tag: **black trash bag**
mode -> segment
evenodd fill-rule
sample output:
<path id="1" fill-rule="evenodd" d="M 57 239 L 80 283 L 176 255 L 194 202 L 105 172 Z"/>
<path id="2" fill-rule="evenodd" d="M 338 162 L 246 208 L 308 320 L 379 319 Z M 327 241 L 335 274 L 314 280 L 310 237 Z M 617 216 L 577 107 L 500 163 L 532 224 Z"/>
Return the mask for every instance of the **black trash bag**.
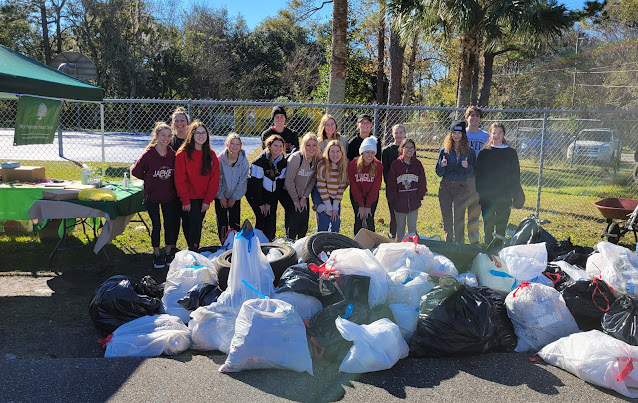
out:
<path id="1" fill-rule="evenodd" d="M 564 261 L 572 265 L 578 266 L 580 269 L 585 270 L 588 257 L 593 253 L 593 248 L 579 246 L 575 246 L 574 249 L 561 255 L 560 255 L 553 259 L 553 261 Z"/>
<path id="2" fill-rule="evenodd" d="M 609 310 L 602 316 L 602 331 L 633 346 L 638 346 L 638 300 L 627 295 L 623 295 L 614 302 Z"/>
<path id="3" fill-rule="evenodd" d="M 357 324 L 364 324 L 368 323 L 370 311 L 367 302 L 364 304 L 345 300 L 324 308 L 311 317 L 308 324 L 307 333 L 308 340 L 311 353 L 314 358 L 323 359 L 331 361 L 341 362 L 348 352 L 353 343 L 344 339 L 336 327 L 335 320 L 339 316 Z"/>
<path id="4" fill-rule="evenodd" d="M 321 298 L 322 294 L 320 290 L 319 277 L 315 272 L 308 268 L 308 264 L 304 263 L 301 263 L 296 265 L 291 266 L 284 271 L 278 283 L 278 287 L 275 291 L 276 293 L 287 292 L 291 291 L 315 297 L 316 298 Z"/>
<path id="5" fill-rule="evenodd" d="M 191 289 L 188 292 L 185 297 L 177 301 L 180 306 L 189 311 L 193 311 L 202 306 L 207 306 L 217 301 L 222 292 L 221 288 L 216 284 L 201 283 L 196 285 Z"/>
<path id="6" fill-rule="evenodd" d="M 549 258 L 553 249 L 558 241 L 540 225 L 548 221 L 539 220 L 536 216 L 532 214 L 521 221 L 516 230 L 515 234 L 504 243 L 503 247 L 516 245 L 540 243 L 545 242 L 548 253 L 548 261 L 554 260 Z"/>
<path id="7" fill-rule="evenodd" d="M 369 276 L 357 275 L 338 275 L 340 276 L 322 277 L 319 278 L 319 283 L 321 294 L 319 299 L 324 307 L 329 306 L 341 301 L 345 300 L 362 304 L 368 305 L 370 282 L 371 278 Z"/>
<path id="8" fill-rule="evenodd" d="M 483 353 L 497 351 L 510 351 L 514 349 L 517 339 L 511 322 L 507 314 L 503 296 L 487 287 L 469 287 L 460 282 L 449 287 L 436 287 L 422 298 L 418 324 L 410 343 L 410 352 L 412 356 L 427 357 L 441 357 Z"/>
<path id="9" fill-rule="evenodd" d="M 616 298 L 607 283 L 600 279 L 592 279 L 594 280 L 569 281 L 556 288 L 561 294 L 568 308 L 575 320 L 580 330 L 584 331 L 595 330 L 601 330 L 601 321 L 604 314 L 609 311 Z"/>
<path id="10" fill-rule="evenodd" d="M 110 278 L 97 288 L 92 297 L 89 306 L 89 313 L 94 326 L 102 336 L 106 336 L 123 324 L 140 317 L 159 313 L 163 289 L 149 276 L 144 277 L 141 281 L 134 278 L 122 275 L 118 275 Z"/>
<path id="11" fill-rule="evenodd" d="M 543 271 L 543 275 L 544 275 L 551 280 L 555 289 L 557 289 L 566 282 L 570 281 L 570 276 L 566 273 L 557 265 L 552 263 L 548 263 L 545 270 Z"/>

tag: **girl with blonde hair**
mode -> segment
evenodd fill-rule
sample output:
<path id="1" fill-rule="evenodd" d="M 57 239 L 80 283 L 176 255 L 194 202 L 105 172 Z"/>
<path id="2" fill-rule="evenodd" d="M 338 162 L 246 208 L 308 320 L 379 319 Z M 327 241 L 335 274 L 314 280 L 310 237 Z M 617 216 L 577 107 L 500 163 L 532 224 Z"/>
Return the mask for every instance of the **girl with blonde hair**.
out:
<path id="1" fill-rule="evenodd" d="M 321 212 L 317 211 L 317 223 L 318 231 L 322 231 L 339 232 L 341 221 L 340 217 L 342 197 L 349 183 L 348 168 L 348 163 L 345 150 L 342 142 L 333 138 L 327 145 L 319 162 L 317 172 L 317 188 L 324 208 Z"/>

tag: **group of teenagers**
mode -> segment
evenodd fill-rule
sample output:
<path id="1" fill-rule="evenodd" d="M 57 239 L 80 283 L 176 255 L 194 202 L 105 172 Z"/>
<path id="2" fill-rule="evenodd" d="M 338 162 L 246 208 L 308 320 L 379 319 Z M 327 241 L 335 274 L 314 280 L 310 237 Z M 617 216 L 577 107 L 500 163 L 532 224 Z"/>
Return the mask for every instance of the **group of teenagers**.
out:
<path id="1" fill-rule="evenodd" d="M 180 224 L 189 249 L 199 250 L 203 223 L 207 211 L 214 201 L 218 234 L 222 244 L 231 230 L 240 231 L 240 200 L 245 196 L 255 215 L 255 226 L 270 240 L 275 238 L 278 204 L 284 208 L 286 237 L 294 240 L 304 237 L 308 231 L 310 209 L 316 214 L 317 231 L 340 232 L 343 193 L 350 186 L 350 201 L 355 215 L 354 235 L 363 227 L 375 232 L 375 216 L 383 178 L 390 214 L 389 237 L 401 241 L 407 233 L 416 233 L 418 211 L 427 192 L 427 183 L 424 167 L 417 157 L 415 140 L 406 137 L 406 128 L 399 124 L 392 127 L 393 143 L 383 148 L 372 134 L 372 117 L 366 114 L 359 115 L 357 121 L 358 134 L 349 140 L 339 133 L 336 120 L 329 114 L 322 115 L 316 133 L 308 132 L 299 140 L 298 134 L 286 126 L 287 115 L 283 107 L 275 106 L 272 111 L 272 126 L 261 134 L 263 152 L 249 163 L 240 135 L 232 132 L 226 137 L 224 150 L 218 157 L 211 146 L 209 128 L 198 119 L 191 122 L 186 110 L 180 106 L 172 113 L 171 124 L 157 122 L 152 132 L 152 140 L 132 168 L 132 174 L 144 181 L 144 200 L 152 225 L 151 238 L 154 268 L 164 268 L 174 257 Z M 436 173 L 442 178 L 439 190 L 439 199 L 446 241 L 465 243 L 465 211 L 468 210 L 468 239 L 470 243 L 479 243 L 479 215 L 483 217 L 486 244 L 492 242 L 494 233 L 504 235 L 514 195 L 520 187 L 520 171 L 516 151 L 506 145 L 504 125 L 493 123 L 488 132 L 478 129 L 483 114 L 479 108 L 469 107 L 464 119 L 452 125 L 437 158 Z M 160 248 L 161 214 L 164 224 L 165 246 L 163 254 Z"/>

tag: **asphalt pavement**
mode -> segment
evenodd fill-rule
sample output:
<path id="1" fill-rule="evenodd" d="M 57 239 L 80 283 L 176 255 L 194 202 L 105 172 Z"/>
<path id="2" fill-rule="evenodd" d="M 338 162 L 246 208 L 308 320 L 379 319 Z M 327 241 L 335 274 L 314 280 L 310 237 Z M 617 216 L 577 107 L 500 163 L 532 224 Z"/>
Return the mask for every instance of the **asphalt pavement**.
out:
<path id="1" fill-rule="evenodd" d="M 4 402 L 100 402 L 104 401 L 123 402 L 151 401 L 155 402 L 204 401 L 222 402 L 321 401 L 370 402 L 402 400 L 413 402 L 504 402 L 533 401 L 606 402 L 631 400 L 610 391 L 595 387 L 564 371 L 545 363 L 528 362 L 529 355 L 512 353 L 493 354 L 451 359 L 424 359 L 410 358 L 402 360 L 390 370 L 358 375 L 338 373 L 338 366 L 314 362 L 314 376 L 281 370 L 254 370 L 222 375 L 217 371 L 227 356 L 220 354 L 201 354 L 188 354 L 175 357 L 107 359 L 103 358 L 61 359 L 4 359 L 0 366 L 0 400 Z"/>

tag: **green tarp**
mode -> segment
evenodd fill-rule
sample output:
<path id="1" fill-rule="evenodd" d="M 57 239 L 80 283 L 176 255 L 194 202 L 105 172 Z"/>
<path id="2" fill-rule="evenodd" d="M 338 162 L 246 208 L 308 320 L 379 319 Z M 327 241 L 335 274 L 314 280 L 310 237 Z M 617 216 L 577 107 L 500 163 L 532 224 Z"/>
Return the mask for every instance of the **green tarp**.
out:
<path id="1" fill-rule="evenodd" d="M 37 96 L 63 99 L 68 100 L 91 101 L 103 101 L 104 89 L 83 82 L 27 57 L 4 46 L 0 45 L 0 93 Z"/>

